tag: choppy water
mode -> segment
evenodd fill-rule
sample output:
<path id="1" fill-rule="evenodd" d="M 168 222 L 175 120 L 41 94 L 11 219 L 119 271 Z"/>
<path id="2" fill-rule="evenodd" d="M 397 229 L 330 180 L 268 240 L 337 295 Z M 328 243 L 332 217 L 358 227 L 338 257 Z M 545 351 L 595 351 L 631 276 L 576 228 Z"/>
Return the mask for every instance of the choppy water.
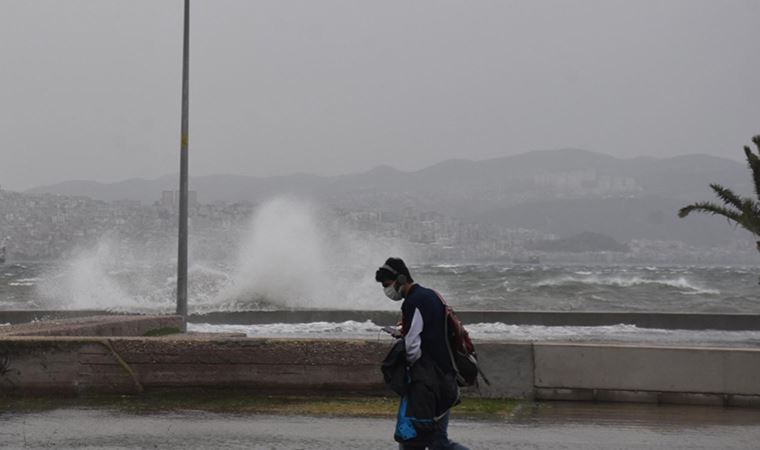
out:
<path id="1" fill-rule="evenodd" d="M 760 287 L 757 283 L 757 269 L 746 267 L 639 266 L 610 265 L 606 266 L 588 266 L 574 265 L 556 266 L 443 265 L 422 268 L 421 275 L 444 284 L 455 299 L 464 298 L 462 305 L 472 309 L 591 311 L 657 311 L 680 312 L 756 312 L 760 302 Z"/>
<path id="2" fill-rule="evenodd" d="M 426 265 L 413 268 L 413 275 L 419 283 L 438 290 L 458 309 L 556 311 L 628 311 L 756 313 L 760 308 L 759 268 L 749 267 L 531 265 L 480 264 L 476 265 Z M 0 310 L 23 309 L 103 309 L 140 312 L 165 312 L 174 310 L 175 267 L 170 263 L 159 265 L 135 264 L 127 265 L 107 264 L 95 260 L 68 264 L 38 263 L 0 265 Z M 398 305 L 385 299 L 373 279 L 375 266 L 368 262 L 367 267 L 336 269 L 326 285 L 320 284 L 295 291 L 292 298 L 279 291 L 241 291 L 235 288 L 233 269 L 220 264 L 191 266 L 189 277 L 189 309 L 194 312 L 295 308 L 357 309 L 397 309 Z M 295 275 L 289 282 L 295 286 L 305 281 Z"/>
<path id="3" fill-rule="evenodd" d="M 635 311 L 757 313 L 760 308 L 760 287 L 757 283 L 758 269 L 747 267 L 526 265 L 481 264 L 477 265 L 427 265 L 412 268 L 417 282 L 438 289 L 457 309 L 552 311 Z M 0 310 L 25 309 L 105 309 L 134 312 L 171 312 L 175 309 L 174 265 L 114 264 L 96 260 L 67 264 L 35 263 L 0 266 Z M 343 272 L 337 270 L 329 285 L 335 289 L 300 290 L 307 296 L 291 303 L 257 293 L 236 292 L 231 268 L 220 265 L 195 265 L 189 273 L 189 305 L 191 312 L 230 311 L 308 307 L 343 309 L 398 309 L 399 304 L 386 299 L 373 279 L 374 265 Z M 624 324 L 601 327 L 550 327 L 491 323 L 467 325 L 475 340 L 488 340 L 605 342 L 754 347 L 760 345 L 760 331 L 700 331 L 643 329 Z M 248 336 L 388 339 L 376 323 L 368 322 L 316 322 L 303 324 L 219 325 L 190 324 L 190 331 L 243 333 Z"/>

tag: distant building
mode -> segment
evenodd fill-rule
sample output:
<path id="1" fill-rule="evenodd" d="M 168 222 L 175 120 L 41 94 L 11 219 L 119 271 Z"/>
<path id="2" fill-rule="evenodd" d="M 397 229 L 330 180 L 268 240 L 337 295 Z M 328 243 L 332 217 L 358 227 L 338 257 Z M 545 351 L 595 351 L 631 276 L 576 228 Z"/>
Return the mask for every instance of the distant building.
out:
<path id="1" fill-rule="evenodd" d="M 112 202 L 113 205 L 120 208 L 138 208 L 142 205 L 141 204 L 139 200 L 132 200 L 123 199 L 119 200 L 116 200 Z"/>

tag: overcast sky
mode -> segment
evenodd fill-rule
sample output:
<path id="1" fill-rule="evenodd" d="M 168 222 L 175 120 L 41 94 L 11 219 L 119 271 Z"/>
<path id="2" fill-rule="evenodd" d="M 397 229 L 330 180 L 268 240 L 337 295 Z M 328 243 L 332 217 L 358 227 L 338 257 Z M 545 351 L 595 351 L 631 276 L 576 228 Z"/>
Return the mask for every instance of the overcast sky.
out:
<path id="1" fill-rule="evenodd" d="M 623 157 L 701 153 L 743 159 L 741 149 L 760 128 L 760 0 L 544 1 L 344 0 L 191 0 L 190 175 L 229 173 L 263 176 L 302 172 L 328 175 L 366 170 L 383 163 L 411 171 L 450 158 L 485 159 L 541 149 L 576 147 Z M 71 179 L 114 181 L 135 177 L 154 177 L 179 171 L 182 0 L 0 0 L 0 185 L 15 190 Z"/>

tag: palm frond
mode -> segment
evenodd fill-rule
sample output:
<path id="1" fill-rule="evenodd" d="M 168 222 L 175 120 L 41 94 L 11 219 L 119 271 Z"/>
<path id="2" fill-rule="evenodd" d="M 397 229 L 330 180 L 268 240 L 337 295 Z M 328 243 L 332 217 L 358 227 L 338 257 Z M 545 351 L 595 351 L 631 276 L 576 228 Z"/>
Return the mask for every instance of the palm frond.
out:
<path id="1" fill-rule="evenodd" d="M 733 206 L 739 209 L 743 209 L 743 199 L 738 195 L 729 189 L 715 183 L 709 185 L 719 198 L 723 200 L 724 204 Z"/>
<path id="2" fill-rule="evenodd" d="M 752 173 L 754 189 L 758 199 L 760 199 L 760 157 L 754 153 L 752 151 L 748 146 L 744 146 L 744 150 L 747 160 L 748 165 Z M 760 136 L 756 136 L 753 139 L 758 147 L 758 152 L 760 152 Z"/>
<path id="3" fill-rule="evenodd" d="M 744 228 L 756 234 L 760 235 L 760 214 L 757 213 L 760 211 L 760 204 L 749 199 L 744 199 L 741 210 L 742 212 L 741 217 L 742 221 L 740 223 Z"/>
<path id="4" fill-rule="evenodd" d="M 742 223 L 742 214 L 719 205 L 708 202 L 698 202 L 679 209 L 678 217 L 684 218 L 692 212 L 695 211 L 707 213 L 714 215 L 720 215 L 737 223 Z"/>
<path id="5" fill-rule="evenodd" d="M 756 135 L 751 139 L 758 151 L 756 155 L 748 146 L 744 146 L 744 151 L 747 159 L 747 163 L 752 172 L 754 187 L 758 200 L 742 197 L 730 190 L 716 183 L 710 184 L 711 188 L 722 201 L 724 205 L 707 202 L 698 202 L 681 208 L 678 212 L 678 216 L 683 218 L 696 211 L 725 217 L 728 221 L 744 228 L 757 236 L 760 236 L 760 135 Z M 758 248 L 760 252 L 760 241 L 757 241 Z"/>

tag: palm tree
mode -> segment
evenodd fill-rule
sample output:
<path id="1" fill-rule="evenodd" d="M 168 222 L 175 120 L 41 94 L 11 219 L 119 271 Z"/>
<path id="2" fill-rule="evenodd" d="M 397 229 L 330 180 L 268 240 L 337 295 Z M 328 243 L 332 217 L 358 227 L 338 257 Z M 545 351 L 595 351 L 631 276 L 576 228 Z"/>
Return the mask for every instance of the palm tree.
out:
<path id="1" fill-rule="evenodd" d="M 748 165 L 752 173 L 755 192 L 757 200 L 739 196 L 729 189 L 714 183 L 709 185 L 724 205 L 708 202 L 698 202 L 681 208 L 677 214 L 682 218 L 695 211 L 722 216 L 749 231 L 760 239 L 760 136 L 759 134 L 751 139 L 758 149 L 758 154 L 753 153 L 749 146 L 744 146 L 744 151 L 746 155 Z M 760 240 L 756 244 L 756 248 L 760 252 Z"/>

